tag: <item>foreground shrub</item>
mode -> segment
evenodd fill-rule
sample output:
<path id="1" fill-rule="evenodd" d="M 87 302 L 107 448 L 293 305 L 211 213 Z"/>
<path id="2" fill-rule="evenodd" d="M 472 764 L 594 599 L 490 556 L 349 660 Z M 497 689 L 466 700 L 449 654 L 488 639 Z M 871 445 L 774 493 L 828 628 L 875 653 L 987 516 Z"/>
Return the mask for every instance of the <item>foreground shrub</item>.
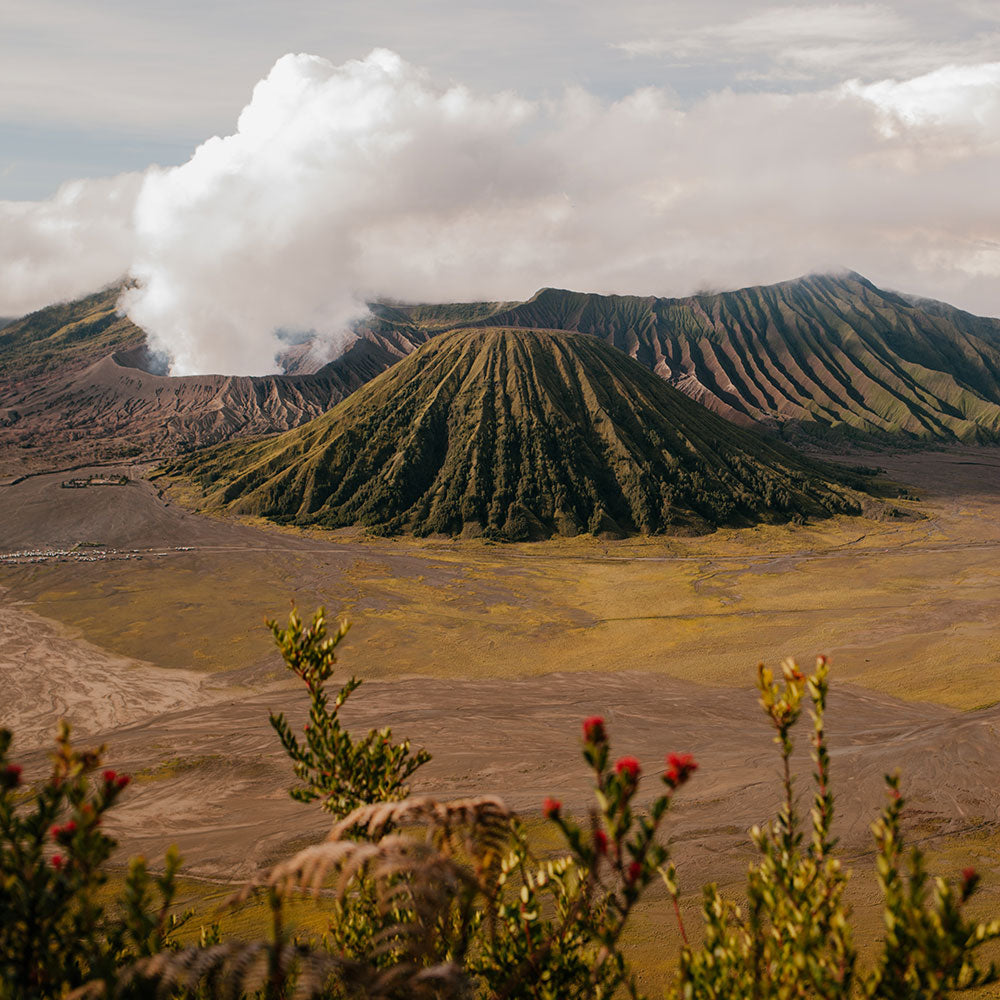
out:
<path id="1" fill-rule="evenodd" d="M 760 858 L 748 871 L 745 907 L 722 897 L 714 884 L 704 888 L 704 943 L 700 949 L 682 948 L 676 995 L 686 999 L 752 1000 L 865 997 L 892 1000 L 945 997 L 954 992 L 997 981 L 996 966 L 977 967 L 974 954 L 985 943 L 1000 937 L 1000 921 L 977 923 L 963 916 L 962 907 L 979 882 L 974 870 L 967 868 L 957 891 L 942 879 L 936 879 L 930 892 L 922 853 L 914 847 L 907 860 L 900 820 L 903 805 L 898 776 L 886 776 L 890 801 L 873 828 L 877 850 L 876 867 L 884 901 L 885 939 L 871 969 L 859 973 L 847 906 L 842 898 L 848 877 L 833 854 L 835 843 L 831 831 L 834 814 L 824 722 L 828 685 L 827 662 L 820 658 L 814 675 L 806 678 L 791 661 L 784 664 L 782 685 L 761 665 L 758 678 L 762 705 L 776 734 L 783 770 L 783 804 L 777 819 L 766 829 L 754 828 L 750 833 Z M 799 719 L 806 694 L 811 704 L 815 795 L 810 816 L 811 836 L 803 848 L 791 773 L 792 729 Z M 676 877 L 666 879 L 671 893 L 677 899 Z"/>
<path id="2" fill-rule="evenodd" d="M 80 752 L 71 747 L 69 727 L 64 722 L 59 729 L 51 774 L 34 789 L 24 786 L 21 767 L 9 759 L 11 733 L 0 729 L 0 999 L 13 1000 L 59 996 L 91 980 L 115 984 L 118 970 L 139 958 L 163 951 L 183 919 L 171 914 L 179 857 L 168 851 L 163 874 L 151 877 L 142 858 L 131 861 L 120 896 L 106 903 L 107 862 L 117 844 L 101 830 L 103 817 L 115 804 L 130 779 L 107 769 L 100 773 L 103 748 Z"/>

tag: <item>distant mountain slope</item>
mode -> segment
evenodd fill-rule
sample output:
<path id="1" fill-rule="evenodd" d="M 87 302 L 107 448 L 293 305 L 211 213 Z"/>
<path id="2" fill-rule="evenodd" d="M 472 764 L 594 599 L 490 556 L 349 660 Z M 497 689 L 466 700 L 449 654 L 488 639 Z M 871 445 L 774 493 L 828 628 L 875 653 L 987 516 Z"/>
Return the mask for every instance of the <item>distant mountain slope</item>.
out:
<path id="1" fill-rule="evenodd" d="M 117 316 L 116 303 L 121 291 L 121 286 L 115 286 L 73 302 L 57 304 L 0 325 L 0 379 L 25 379 L 69 366 L 82 367 L 114 351 L 138 347 L 145 343 L 145 334 L 126 318 Z"/>
<path id="2" fill-rule="evenodd" d="M 373 304 L 371 316 L 355 328 L 356 341 L 337 359 L 324 367 L 305 346 L 290 347 L 283 360 L 290 374 L 251 379 L 216 375 L 157 381 L 155 361 L 144 348 L 144 333 L 114 310 L 120 288 L 45 309 L 0 327 L 0 474 L 146 452 L 162 456 L 241 435 L 285 430 L 312 418 L 443 331 L 473 326 L 563 330 L 593 335 L 621 349 L 681 391 L 733 422 L 764 427 L 792 441 L 839 447 L 847 443 L 886 445 L 1000 441 L 1000 320 L 977 317 L 946 304 L 883 292 L 857 274 L 814 276 L 774 285 L 677 299 L 598 295 L 544 289 L 524 303 L 481 302 L 433 305 Z"/>
<path id="3" fill-rule="evenodd" d="M 1000 321 L 975 316 L 941 303 L 911 300 L 880 290 L 858 274 L 814 276 L 773 285 L 677 299 L 604 296 L 545 289 L 526 302 L 492 313 L 474 325 L 571 330 L 592 334 L 621 349 L 695 399 L 727 418 L 781 429 L 787 436 L 826 440 L 983 442 L 1000 440 Z"/>
<path id="4" fill-rule="evenodd" d="M 860 511 L 858 492 L 835 471 L 753 432 L 737 428 L 698 405 L 621 352 L 590 336 L 525 330 L 481 329 L 443 334 L 309 424 L 266 441 L 230 443 L 175 461 L 167 471 L 194 479 L 206 489 L 208 505 L 303 525 L 334 527 L 357 523 L 388 532 L 480 534 L 511 540 L 545 537 L 552 534 L 650 532 Z"/>
<path id="5" fill-rule="evenodd" d="M 120 288 L 110 288 L 80 301 L 53 306 L 18 320 L 0 330 L 0 474 L 134 456 L 163 456 L 247 434 L 260 434 L 289 429 L 313 418 L 417 348 L 430 334 L 389 311 L 358 327 L 356 341 L 336 360 L 320 368 L 306 354 L 291 352 L 287 362 L 299 374 L 252 377 L 213 375 L 174 378 L 158 373 L 158 359 L 149 355 L 143 331 L 115 311 Z"/>

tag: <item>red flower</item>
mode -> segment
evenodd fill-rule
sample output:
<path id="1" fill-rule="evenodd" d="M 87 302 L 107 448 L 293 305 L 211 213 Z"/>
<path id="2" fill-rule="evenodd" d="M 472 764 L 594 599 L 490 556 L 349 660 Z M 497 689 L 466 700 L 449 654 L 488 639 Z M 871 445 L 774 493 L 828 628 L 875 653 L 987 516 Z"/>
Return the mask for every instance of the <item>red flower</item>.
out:
<path id="1" fill-rule="evenodd" d="M 640 862 L 636 860 L 629 865 L 627 871 L 627 879 L 629 883 L 635 883 L 639 878 L 642 872 L 642 866 Z"/>
<path id="2" fill-rule="evenodd" d="M 562 804 L 560 800 L 548 797 L 543 801 L 542 812 L 543 816 L 547 819 L 554 819 L 558 817 L 561 809 Z"/>
<path id="3" fill-rule="evenodd" d="M 50 833 L 53 839 L 62 842 L 71 839 L 77 828 L 75 821 L 70 820 L 63 826 L 54 825 L 51 829 Z"/>
<path id="4" fill-rule="evenodd" d="M 676 788 L 686 782 L 699 766 L 691 754 L 670 753 L 666 759 L 667 769 L 663 779 L 669 787 Z"/>
<path id="5" fill-rule="evenodd" d="M 980 876 L 975 868 L 969 867 L 962 870 L 962 879 L 960 892 L 962 902 L 965 902 L 974 892 L 980 880 Z"/>
<path id="6" fill-rule="evenodd" d="M 132 778 L 128 775 L 122 775 L 117 777 L 116 784 L 117 789 L 124 789 L 130 782 Z"/>
<path id="7" fill-rule="evenodd" d="M 602 830 L 599 829 L 594 832 L 594 845 L 596 852 L 600 855 L 606 855 L 608 847 L 608 839 L 606 833 Z"/>
<path id="8" fill-rule="evenodd" d="M 62 856 L 58 854 L 54 854 L 51 858 L 51 863 L 53 868 L 58 871 L 62 868 L 63 862 Z"/>
<path id="9" fill-rule="evenodd" d="M 117 772 L 113 770 L 106 770 L 101 774 L 106 785 L 112 785 L 116 780 L 117 776 Z"/>
<path id="10" fill-rule="evenodd" d="M 619 759 L 615 766 L 616 773 L 620 776 L 624 777 L 631 783 L 635 783 L 638 779 L 641 769 L 639 761 L 634 756 L 626 756 Z"/>
<path id="11" fill-rule="evenodd" d="M 607 741 L 605 727 L 605 723 L 603 717 L 595 715 L 587 718 L 583 722 L 583 728 L 584 740 L 589 743 L 603 743 Z"/>
<path id="12" fill-rule="evenodd" d="M 14 764 L 9 764 L 0 770 L 0 787 L 7 788 L 12 788 L 17 787 L 21 784 L 22 766 Z"/>

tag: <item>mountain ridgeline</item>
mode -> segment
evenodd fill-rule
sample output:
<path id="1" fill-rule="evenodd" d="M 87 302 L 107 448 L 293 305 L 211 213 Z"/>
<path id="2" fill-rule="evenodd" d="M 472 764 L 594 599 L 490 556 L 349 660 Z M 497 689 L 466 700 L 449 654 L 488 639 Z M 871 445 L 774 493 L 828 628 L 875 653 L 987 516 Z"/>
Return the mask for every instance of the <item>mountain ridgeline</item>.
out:
<path id="1" fill-rule="evenodd" d="M 372 304 L 370 317 L 354 325 L 350 346 L 330 363 L 306 344 L 289 346 L 279 360 L 283 373 L 253 378 L 220 374 L 171 378 L 150 354 L 142 331 L 116 312 L 119 286 L 75 302 L 50 307 L 0 327 L 0 474 L 136 456 L 167 457 L 203 445 L 294 428 L 324 412 L 435 337 L 462 328 L 542 329 L 584 333 L 620 349 L 672 386 L 736 424 L 761 427 L 790 442 L 829 448 L 1000 442 L 1000 320 L 974 316 L 946 304 L 882 291 L 857 274 L 811 276 L 774 285 L 680 298 L 599 295 L 544 289 L 524 303 L 479 302 L 430 305 Z"/>
<path id="2" fill-rule="evenodd" d="M 901 444 L 952 441 L 983 443 L 1000 441 L 1000 320 L 978 317 L 942 303 L 903 297 L 877 288 L 861 276 L 851 272 L 841 275 L 820 275 L 724 293 L 672 298 L 599 295 L 544 289 L 524 303 L 500 307 L 470 324 L 460 316 L 454 324 L 568 330 L 591 334 L 619 348 L 682 391 L 731 421 L 768 427 L 791 439 L 827 443 Z M 439 307 L 434 318 L 438 326 L 447 326 L 446 307 Z M 419 320 L 428 307 L 416 307 L 412 318 Z"/>
<path id="3" fill-rule="evenodd" d="M 133 457 L 165 456 L 240 436 L 265 434 L 296 427 L 315 417 L 416 349 L 430 334 L 407 322 L 384 321 L 375 316 L 355 329 L 356 339 L 341 356 L 324 366 L 302 350 L 290 349 L 284 360 L 286 373 L 255 377 L 218 374 L 172 377 L 165 374 L 165 360 L 149 352 L 143 331 L 117 312 L 120 285 L 75 302 L 55 305 L 14 321 L 0 330 L 0 474 Z"/>
<path id="4" fill-rule="evenodd" d="M 847 473 L 805 458 L 781 444 L 731 424 L 688 399 L 642 365 L 594 337 L 579 334 L 496 328 L 463 330 L 442 334 L 311 423 L 267 440 L 226 444 L 174 461 L 166 471 L 195 480 L 205 490 L 207 506 L 299 525 L 334 527 L 359 524 L 383 533 L 447 534 L 525 540 L 585 532 L 610 538 L 632 532 L 703 531 L 716 526 L 860 512 L 863 495 Z"/>

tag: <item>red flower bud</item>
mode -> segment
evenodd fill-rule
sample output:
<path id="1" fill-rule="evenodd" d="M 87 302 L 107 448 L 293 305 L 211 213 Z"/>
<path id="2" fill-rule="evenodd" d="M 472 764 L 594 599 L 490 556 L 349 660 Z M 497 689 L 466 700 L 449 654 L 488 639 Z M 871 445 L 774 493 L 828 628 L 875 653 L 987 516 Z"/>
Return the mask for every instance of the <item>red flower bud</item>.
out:
<path id="1" fill-rule="evenodd" d="M 608 847 L 608 839 L 605 831 L 599 829 L 594 832 L 594 845 L 596 852 L 600 855 L 606 855 Z"/>
<path id="2" fill-rule="evenodd" d="M 691 754 L 684 754 L 670 753 L 666 760 L 667 769 L 663 779 L 669 787 L 676 788 L 686 782 L 699 766 Z"/>
<path id="3" fill-rule="evenodd" d="M 112 785 L 116 780 L 117 776 L 117 772 L 113 770 L 106 770 L 101 774 L 106 785 Z"/>
<path id="4" fill-rule="evenodd" d="M 962 879 L 960 893 L 962 902 L 965 902 L 974 892 L 981 878 L 975 868 L 969 867 L 962 870 Z"/>
<path id="5" fill-rule="evenodd" d="M 642 866 L 640 862 L 636 860 L 629 865 L 627 871 L 627 879 L 629 883 L 635 883 L 639 878 L 642 872 Z"/>
<path id="6" fill-rule="evenodd" d="M 619 759 L 615 766 L 615 770 L 618 775 L 624 777 L 631 783 L 635 783 L 638 779 L 641 769 L 639 761 L 634 756 L 626 756 Z"/>
<path id="7" fill-rule="evenodd" d="M 55 825 L 51 827 L 50 832 L 52 839 L 62 842 L 70 840 L 76 831 L 77 827 L 75 821 L 70 820 L 63 826 Z"/>
<path id="8" fill-rule="evenodd" d="M 51 864 L 54 869 L 58 871 L 62 868 L 63 862 L 62 856 L 58 854 L 54 854 L 51 858 Z"/>
<path id="9" fill-rule="evenodd" d="M 15 764 L 9 764 L 0 770 L 0 787 L 9 789 L 17 787 L 21 784 L 22 766 Z"/>
<path id="10" fill-rule="evenodd" d="M 604 719 L 600 716 L 593 716 L 583 720 L 583 728 L 584 740 L 589 743 L 603 743 L 607 741 Z"/>
<path id="11" fill-rule="evenodd" d="M 558 817 L 561 809 L 561 801 L 547 796 L 543 802 L 542 811 L 543 816 L 547 819 L 554 819 Z"/>
<path id="12" fill-rule="evenodd" d="M 132 778 L 128 775 L 122 775 L 117 777 L 116 782 L 116 787 L 119 789 L 124 789 L 130 782 Z"/>

